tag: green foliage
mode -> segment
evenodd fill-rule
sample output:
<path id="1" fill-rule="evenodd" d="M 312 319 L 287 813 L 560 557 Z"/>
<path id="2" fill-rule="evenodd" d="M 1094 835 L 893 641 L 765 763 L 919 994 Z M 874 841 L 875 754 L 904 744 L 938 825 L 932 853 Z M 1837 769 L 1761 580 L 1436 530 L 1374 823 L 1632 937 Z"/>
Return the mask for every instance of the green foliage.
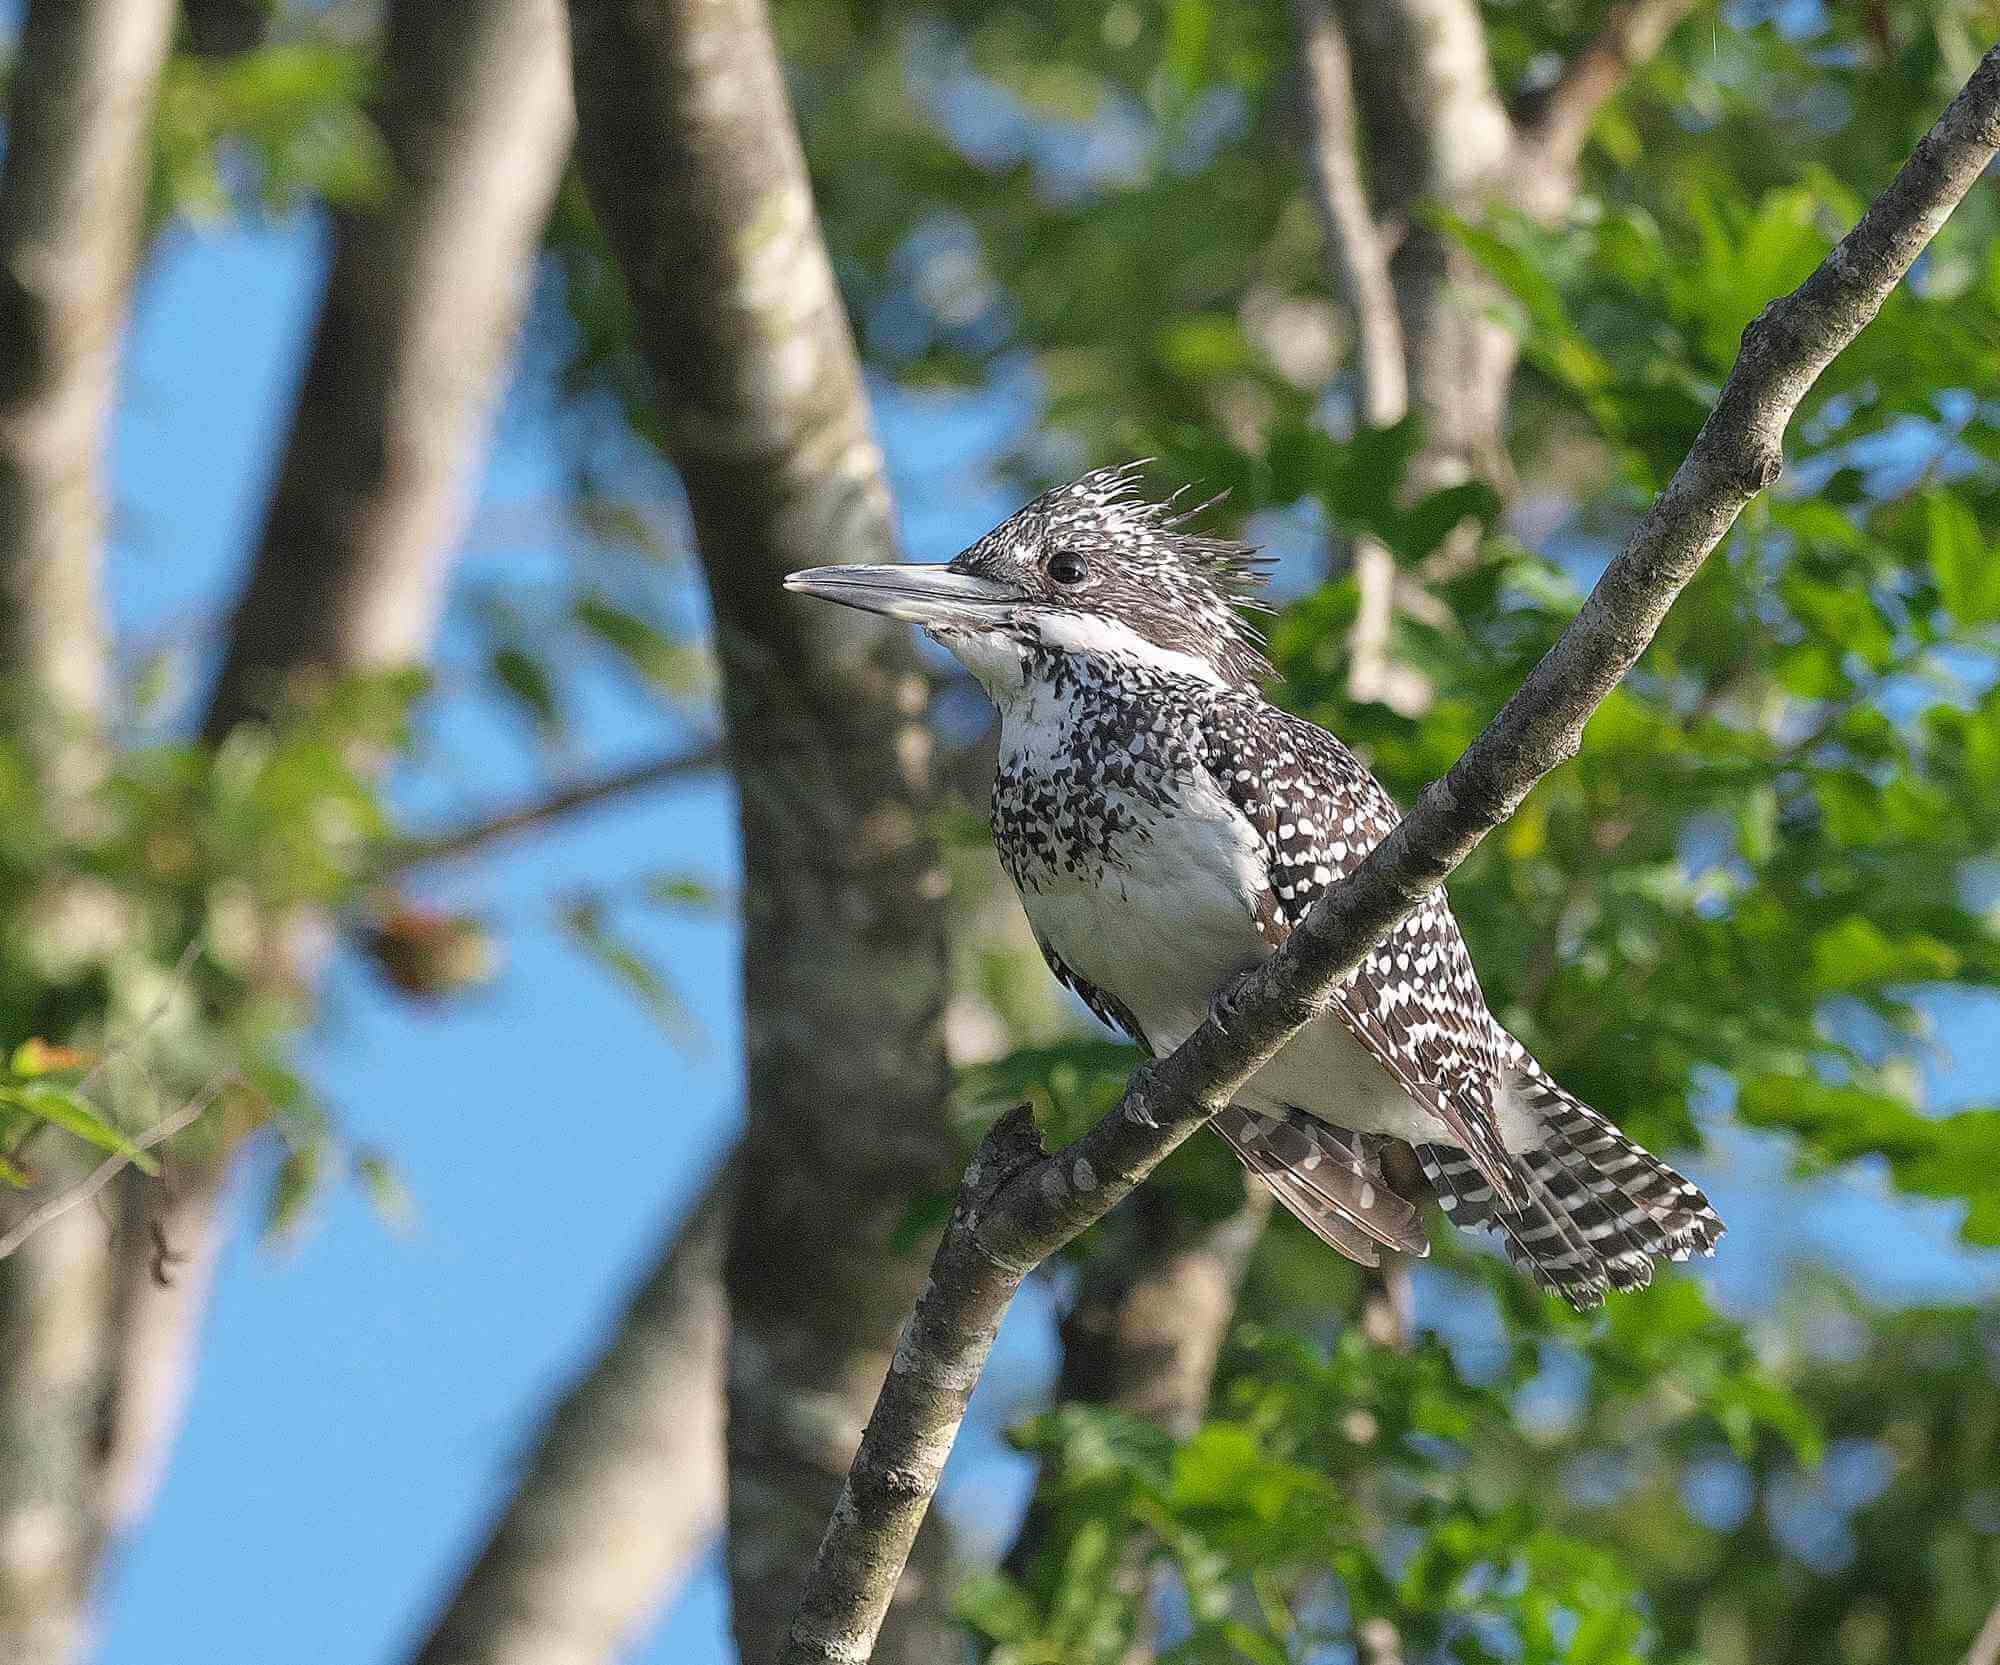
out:
<path id="1" fill-rule="evenodd" d="M 378 202 L 390 188 L 391 166 L 379 133 L 364 111 L 375 71 L 364 49 L 337 41 L 297 41 L 219 57 L 176 55 L 162 80 L 155 130 L 155 199 L 157 210 L 202 224 L 231 218 L 250 202 L 266 212 L 289 212 L 315 200 L 348 207 Z"/>
<path id="2" fill-rule="evenodd" d="M 1723 1438 L 1747 1460 L 1817 1460 L 1812 1414 L 1753 1357 L 1736 1326 L 1711 1311 L 1692 1285 L 1676 1282 L 1629 1301 L 1614 1321 L 1628 1333 L 1594 1359 L 1566 1426 L 1525 1425 L 1517 1406 L 1552 1367 L 1541 1349 L 1518 1346 L 1498 1374 L 1473 1382 L 1435 1341 L 1400 1354 L 1349 1331 L 1325 1354 L 1275 1332 L 1240 1331 L 1210 1421 L 1183 1442 L 1124 1412 L 1064 1406 L 1026 1423 L 1016 1437 L 1044 1460 L 1049 1532 L 1024 1579 L 994 1574 L 969 1586 L 961 1610 L 1006 1662 L 1120 1660 L 1142 1618 L 1148 1569 L 1168 1572 L 1185 1609 L 1157 1622 L 1166 1660 L 1293 1659 L 1316 1648 L 1359 1646 L 1373 1624 L 1391 1624 L 1412 1657 L 1460 1660 L 1623 1661 L 1649 1657 L 1658 1627 L 1645 1617 L 1625 1538 L 1655 1528 L 1683 1456 Z M 1551 1487 L 1552 1475 L 1619 1467 L 1624 1488 L 1613 1506 Z"/>
<path id="3" fill-rule="evenodd" d="M 703 1031 L 666 972 L 649 955 L 614 924 L 603 900 L 591 894 L 569 898 L 561 907 L 561 922 L 571 941 L 589 958 L 625 989 L 676 1044 L 686 1049 L 700 1046 Z"/>
<path id="4" fill-rule="evenodd" d="M 1988 30 L 1969 8 L 1923 5 L 1700 13 L 1598 118 L 1576 207 L 1552 225 L 1471 204 L 1414 208 L 1491 276 L 1522 356 L 1508 421 L 1509 480 L 1420 487 L 1421 423 L 1356 434 L 1345 317 L 1327 282 L 1297 156 L 1283 8 L 1207 4 L 910 8 L 788 0 L 776 13 L 826 229 L 872 371 L 932 398 L 940 388 L 1034 398 L 1033 427 L 1001 462 L 1026 485 L 1147 454 L 1164 482 L 1230 490 L 1219 518 L 1276 528 L 1292 589 L 1268 633 L 1285 700 L 1346 736 L 1405 801 L 1446 768 L 1552 643 L 1605 558 L 1686 453 L 1754 315 L 1813 268 L 1967 73 Z M 1405 1659 L 1939 1660 L 1960 1658 L 2000 1572 L 1987 1481 L 2000 1396 L 1970 1310 L 1902 1315 L 1794 1287 L 1782 1323 L 1717 1309 L 1680 1273 L 1586 1324 L 1556 1312 L 1482 1253 L 1441 1241 L 1422 1311 L 1496 1333 L 1480 1371 L 1423 1339 L 1407 1360 L 1362 1349 L 1344 1328 L 1355 1281 L 1283 1225 L 1265 1235 L 1244 1303 L 1269 1329 L 1230 1357 L 1210 1422 L 1184 1443 L 1102 1410 L 1058 1406 L 1023 1429 L 1062 1515 L 1030 1574 L 969 1584 L 966 1618 L 1009 1665 L 1118 1657 L 1144 1627 L 1175 1660 L 1344 1658 L 1372 1616 L 1397 1626 Z M 1496 1010 L 1563 1080 L 1655 1146 L 1689 1146 L 1727 1115 L 1783 1134 L 1806 1172 L 1876 1157 L 1906 1194 L 1961 1201 L 1969 1241 L 1994 1240 L 1992 1110 L 1936 1114 L 1922 1094 L 1929 989 L 2000 989 L 1989 863 L 2000 842 L 2000 435 L 1985 395 L 2000 364 L 2000 198 L 1973 199 L 1800 413 L 1782 484 L 1752 507 L 1564 768 L 1460 871 L 1451 889 Z M 1346 543 L 1376 537 L 1440 605 L 1398 618 L 1390 651 L 1436 689 L 1415 715 L 1348 699 Z M 969 1104 L 1035 1101 L 1046 1137 L 1070 1138 L 1112 1101 L 1131 1055 L 1040 1038 L 961 1083 Z M 1481 7 L 1501 87 L 1524 98 L 1603 21 L 1601 4 Z M 599 259 L 570 266 L 580 377 L 650 423 Z M 1887 1487 L 1857 1506 L 1835 1478 L 1890 1453 Z M 1228 1166 L 1172 1196 L 1190 1218 L 1228 1196 Z M 1834 1301 L 1849 1352 L 1818 1347 Z M 1537 1420 L 1550 1381 L 1564 1384 L 1562 1416 Z M 1729 1520 L 1712 1491 L 1750 1499 Z"/>
<path id="5" fill-rule="evenodd" d="M 292 1149 L 279 1177 L 272 1218 L 280 1226 L 303 1209 L 335 1148 L 330 1122 L 289 1058 L 306 1010 L 288 935 L 307 912 L 330 914 L 361 907 L 392 829 L 364 761 L 399 746 L 421 678 L 399 673 L 344 682 L 271 729 L 242 729 L 213 751 L 180 742 L 135 745 L 114 754 L 88 797 L 57 815 L 24 748 L 0 736 L 0 1037 L 12 1043 L 0 1082 L 0 1180 L 18 1187 L 41 1183 L 45 1130 L 157 1172 L 135 1138 L 189 1106 L 209 1108 L 167 1148 L 209 1152 L 257 1125 L 274 1124 Z"/>
<path id="6" fill-rule="evenodd" d="M 1214 522 L 1272 533 L 1286 557 L 1287 603 L 1269 627 L 1285 700 L 1346 736 L 1405 800 L 1447 767 L 1556 638 L 1598 567 L 1686 453 L 1757 310 L 1812 269 L 1967 72 L 1991 20 L 1958 3 L 1702 10 L 1597 118 L 1578 202 L 1551 224 L 1474 203 L 1413 205 L 1403 236 L 1442 234 L 1481 271 L 1522 355 L 1496 478 L 1436 486 L 1421 420 L 1356 432 L 1348 319 L 1327 277 L 1300 161 L 1285 8 L 1196 0 L 1009 6 L 784 0 L 775 13 L 825 229 L 872 375 L 914 398 L 1033 406 L 999 465 L 1022 486 L 1146 454 L 1163 480 L 1230 491 Z M 1283 1223 L 1261 1243 L 1208 1421 L 1183 1440 L 1104 1408 L 1057 1405 L 1023 1425 L 1054 1517 L 1032 1567 L 971 1580 L 962 1611 L 1003 1665 L 1116 1660 L 1146 1631 L 1167 1660 L 1281 1662 L 1365 1654 L 1376 1622 L 1416 1661 L 1940 1662 L 1960 1659 L 2000 1578 L 2000 1411 L 1990 1319 L 1970 1307 L 1880 1312 L 1838 1285 L 1787 1276 L 1766 1317 L 1720 1308 L 1680 1272 L 1586 1321 L 1555 1309 L 1486 1254 L 1442 1233 L 1409 1354 L 1364 1346 L 1351 1322 L 1359 1278 Z M 1800 413 L 1782 484 L 1752 507 L 1564 768 L 1459 873 L 1451 889 L 1496 1010 L 1564 1081 L 1656 1146 L 1688 1146 L 1728 1118 L 1782 1135 L 1803 1172 L 1875 1160 L 1899 1192 L 1960 1203 L 1969 1242 L 2000 1243 L 2000 1110 L 1937 1112 L 1923 1097 L 1927 991 L 2000 989 L 1991 863 L 2000 839 L 2000 488 L 2000 197 L 1978 192 Z M 159 1004 L 190 941 L 186 996 L 145 1033 L 153 1078 L 185 1092 L 229 1069 L 251 1084 L 187 1138 L 271 1118 L 289 1141 L 272 1217 L 296 1222 L 341 1160 L 336 1129 L 288 1064 L 302 1003 L 268 972 L 266 922 L 307 906 L 381 919 L 366 886 L 393 832 L 350 747 L 393 739 L 389 702 L 199 752 L 161 745 L 122 757 L 86 832 L 47 826 L 21 759 L 0 747 L 0 1033 L 103 1054 Z M 473 677 L 544 764 L 572 762 L 594 675 L 682 720 L 708 718 L 714 683 L 650 473 L 626 450 L 579 443 L 568 504 L 535 532 L 574 558 L 472 589 Z M 365 58 L 296 18 L 293 43 L 173 71 L 161 108 L 159 207 L 196 221 L 321 198 L 364 209 L 385 186 Z M 548 238 L 562 315 L 541 317 L 571 413 L 617 412 L 620 441 L 661 435 L 617 273 L 572 181 Z M 964 1074 L 968 1121 L 1026 1098 L 1051 1142 L 1072 1138 L 1111 1105 L 1137 1055 L 1098 1039 L 1050 1039 L 1028 1008 L 1018 956 L 984 949 L 965 980 L 1028 1046 Z M 1436 604 L 1398 617 L 1389 651 L 1436 691 L 1412 714 L 1349 700 L 1347 545 L 1374 537 Z M 0 1184 L 32 1181 L 20 1135 L 67 1115 L 70 1139 L 128 1140 L 159 1107 L 20 1057 L 0 1084 Z M 1480 8 L 1501 88 L 1523 104 L 1605 19 L 1600 0 Z M 569 938 L 681 1039 L 689 1019 L 671 980 L 604 890 L 558 903 Z M 1190 1228 L 1224 1218 L 1242 1195 L 1227 1152 L 1197 1138 L 1154 1183 Z M 642 905 L 712 906 L 701 878 L 643 875 Z M 914 1199 L 898 1244 L 914 1253 L 949 1201 Z M 936 828 L 964 872 L 983 837 L 961 813 Z M 401 1192 L 371 1152 L 357 1170 L 393 1213 Z M 1115 1218 L 1075 1254 L 1122 1251 Z"/>

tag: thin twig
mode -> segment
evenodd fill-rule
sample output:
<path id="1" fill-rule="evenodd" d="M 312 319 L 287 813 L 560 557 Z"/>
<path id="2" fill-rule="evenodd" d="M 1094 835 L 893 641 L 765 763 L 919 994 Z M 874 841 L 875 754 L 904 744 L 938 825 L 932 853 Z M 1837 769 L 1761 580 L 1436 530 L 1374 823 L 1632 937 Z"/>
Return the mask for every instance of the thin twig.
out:
<path id="1" fill-rule="evenodd" d="M 694 749 L 673 752 L 588 779 L 449 831 L 410 840 L 390 850 L 383 867 L 384 874 L 470 854 L 500 840 L 534 829 L 550 821 L 603 802 L 722 768 L 728 758 L 720 741 L 711 741 Z"/>
<path id="2" fill-rule="evenodd" d="M 164 989 L 152 1007 L 135 1026 L 110 1043 L 98 1059 L 83 1076 L 74 1090 L 79 1097 L 86 1094 L 112 1062 L 138 1043 L 160 1022 L 182 991 L 201 944 L 202 934 L 198 931 L 193 934 L 180 955 Z"/>
<path id="3" fill-rule="evenodd" d="M 182 989 L 201 943 L 201 933 L 196 931 L 182 951 L 166 987 L 153 1006 L 135 1026 L 108 1043 L 80 1080 L 74 1090 L 79 1097 L 85 1095 L 110 1065 L 139 1042 L 165 1015 Z M 43 1119 L 30 1124 L 20 1139 L 8 1153 L 12 1157 L 22 1156 L 51 1123 Z"/>
<path id="4" fill-rule="evenodd" d="M 1784 427 L 1820 373 L 1868 322 L 2000 147 L 2000 48 L 1994 49 L 1871 209 L 1800 289 L 1767 307 L 1745 332 L 1737 364 L 1686 460 L 1549 654 L 1449 772 L 1349 877 L 1320 900 L 1281 949 L 1217 999 L 1209 1018 L 1170 1056 L 1137 1069 L 1119 1107 L 1070 1147 L 1046 1156 L 1025 1109 L 1005 1116 L 974 1157 L 921 1297 L 911 1315 L 801 1597 L 781 1665 L 864 1665 L 1008 1304 L 1033 1267 L 1102 1216 L 1213 1115 L 1306 1023 L 1323 1017 L 1336 984 L 1512 812 L 1541 777 L 1577 752 L 1585 722 L 1648 646 L 1670 606 L 1752 497 L 1780 475 Z"/>
<path id="5" fill-rule="evenodd" d="M 94 1198 L 143 1152 L 173 1136 L 199 1119 L 236 1078 L 233 1074 L 215 1082 L 195 1099 L 130 1140 L 130 1147 L 109 1157 L 81 1181 L 43 1202 L 4 1234 L 0 1234 L 0 1261 L 12 1255 L 34 1234 L 70 1210 Z"/>

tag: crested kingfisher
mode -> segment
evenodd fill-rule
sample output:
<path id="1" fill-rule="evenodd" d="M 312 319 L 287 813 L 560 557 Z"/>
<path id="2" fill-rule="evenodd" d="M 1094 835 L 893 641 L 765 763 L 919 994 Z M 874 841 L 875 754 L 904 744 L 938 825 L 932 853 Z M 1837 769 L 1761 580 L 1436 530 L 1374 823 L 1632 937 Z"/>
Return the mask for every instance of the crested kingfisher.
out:
<path id="1" fill-rule="evenodd" d="M 1390 796 L 1341 740 L 1263 697 L 1272 672 L 1239 608 L 1253 604 L 1264 563 L 1250 547 L 1191 529 L 1194 514 L 1144 497 L 1137 466 L 1098 471 L 1039 497 L 945 566 L 825 566 L 790 575 L 788 589 L 918 624 L 969 669 L 999 709 L 1000 735 L 991 827 L 1049 967 L 1101 1020 L 1161 1056 L 1202 1023 L 1216 994 L 1280 945 L 1318 897 L 1354 869 L 1399 819 Z M 1406 1144 L 1451 1222 L 1496 1233 L 1518 1268 L 1581 1310 L 1650 1280 L 1655 1259 L 1710 1254 L 1724 1227 L 1699 1189 L 1556 1083 L 1489 1011 L 1449 903 L 1435 892 L 1337 987 L 1331 1012 L 1309 1024 L 1268 1062 L 1211 1125 L 1287 1209 L 1341 1254 L 1374 1266 L 1383 1247 L 1424 1255 L 1430 1245 L 1405 1163 L 1383 1162 L 1393 1142 Z"/>

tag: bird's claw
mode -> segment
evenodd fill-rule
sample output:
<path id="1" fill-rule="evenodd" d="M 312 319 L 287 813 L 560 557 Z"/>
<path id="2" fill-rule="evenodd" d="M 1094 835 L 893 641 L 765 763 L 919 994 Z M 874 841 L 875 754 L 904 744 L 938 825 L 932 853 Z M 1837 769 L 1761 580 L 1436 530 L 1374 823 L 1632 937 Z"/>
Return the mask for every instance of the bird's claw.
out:
<path id="1" fill-rule="evenodd" d="M 1231 975 L 1212 994 L 1209 1001 L 1209 1015 L 1225 1032 L 1231 1027 L 1240 1008 L 1241 999 L 1258 968 L 1253 966 Z"/>

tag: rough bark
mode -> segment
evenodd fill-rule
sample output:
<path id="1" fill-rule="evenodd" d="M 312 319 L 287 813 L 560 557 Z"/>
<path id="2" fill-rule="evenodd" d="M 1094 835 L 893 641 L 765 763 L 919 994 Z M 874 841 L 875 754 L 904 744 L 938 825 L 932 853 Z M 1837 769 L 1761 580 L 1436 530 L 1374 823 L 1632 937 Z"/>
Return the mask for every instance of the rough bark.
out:
<path id="1" fill-rule="evenodd" d="M 734 1163 L 711 1187 L 647 1276 L 615 1329 L 613 1341 L 556 1407 L 492 1533 L 415 1657 L 416 1665 L 600 1665 L 619 1656 L 671 1594 L 721 1522 L 725 1486 L 722 1382 L 729 1329 L 721 1278 L 737 1175 Z"/>
<path id="2" fill-rule="evenodd" d="M 1349 877 L 1319 901 L 1278 953 L 1218 997 L 1209 1019 L 1171 1055 L 1137 1070 L 1119 1106 L 1071 1147 L 1045 1155 L 1025 1108 L 1002 1119 L 968 1168 L 957 1203 L 803 1592 L 782 1665 L 862 1665 L 1010 1299 L 1034 1266 L 1102 1216 L 1231 1098 L 1305 1023 L 1324 1018 L 1335 985 L 1518 806 L 1538 779 L 1576 754 L 1585 722 L 1643 653 L 1676 598 L 1751 498 L 1780 475 L 1784 428 L 1819 374 L 1868 322 L 2000 148 L 2000 47 L 1991 51 L 1889 187 L 1801 288 L 1773 303 L 1746 329 L 1738 360 L 1692 450 L 1555 646 L 1450 770 Z"/>
<path id="3" fill-rule="evenodd" d="M 275 490 L 203 726 L 211 738 L 266 712 L 282 690 L 359 669 L 423 660 L 511 341 L 526 301 L 535 252 L 572 136 L 565 32 L 559 0 L 397 0 L 387 15 L 380 123 L 397 172 L 389 198 L 377 208 L 336 218 L 329 276 Z M 130 1185 L 118 1235 L 116 1351 L 108 1401 L 99 1535 L 115 1534 L 143 1514 L 180 1418 L 217 1246 L 222 1171 L 182 1162 L 169 1189 Z M 182 1261 L 168 1285 L 152 1276 L 155 1226 Z"/>
<path id="4" fill-rule="evenodd" d="M 97 588 L 106 515 L 103 458 L 127 296 L 139 245 L 151 110 L 173 20 L 171 0 L 37 0 L 25 13 L 13 73 L 4 162 L 0 162 L 0 664 L 58 815 L 98 777 L 109 684 L 108 646 Z M 88 1642 L 96 1410 L 105 1381 L 112 1265 L 102 1226 L 88 1208 L 73 1208 L 35 1231 L 0 1266 L 0 1655 L 16 1665 L 52 1665 L 75 1658 Z M 81 1155 L 57 1143 L 43 1163 L 53 1190 L 85 1175 Z"/>
<path id="5" fill-rule="evenodd" d="M 852 342 L 824 250 L 767 19 L 758 0 L 581 0 L 572 10 L 584 179 L 632 293 L 639 344 L 655 373 L 668 449 L 685 483 L 713 603 L 745 858 L 745 992 L 749 1047 L 745 1182 L 730 1251 L 729 1560 L 735 1630 L 745 1659 L 770 1659 L 923 1268 L 891 1245 L 909 1198 L 948 1177 L 952 1161 L 939 1113 L 948 1085 L 942 1030 L 947 987 L 943 868 L 924 831 L 933 798 L 923 679 L 901 627 L 788 599 L 778 588 L 783 574 L 818 561 L 888 559 L 894 552 L 888 495 Z M 895 1657 L 932 1663 L 954 1647 L 942 1597 L 942 1544 L 930 1543 L 891 1637 Z"/>

